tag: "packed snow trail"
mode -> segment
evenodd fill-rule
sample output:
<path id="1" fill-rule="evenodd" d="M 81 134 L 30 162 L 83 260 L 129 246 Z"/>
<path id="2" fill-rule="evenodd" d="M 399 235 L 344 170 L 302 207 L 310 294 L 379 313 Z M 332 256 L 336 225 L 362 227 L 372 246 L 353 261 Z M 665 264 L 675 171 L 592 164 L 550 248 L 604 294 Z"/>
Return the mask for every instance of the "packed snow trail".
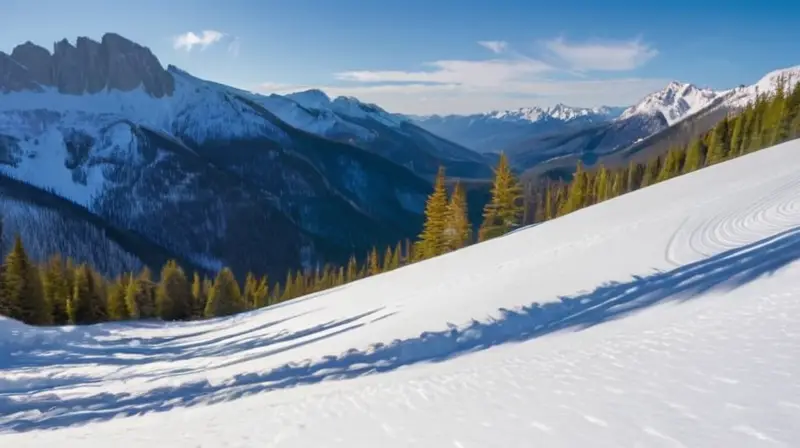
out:
<path id="1" fill-rule="evenodd" d="M 582 447 L 791 447 L 800 439 L 800 267 L 795 261 L 800 257 L 800 141 L 794 141 L 665 182 L 495 240 L 330 291 L 231 318 L 180 324 L 147 323 L 107 324 L 84 328 L 36 329 L 0 320 L 0 445 L 15 447 L 117 445 L 128 447 L 323 446 Z"/>

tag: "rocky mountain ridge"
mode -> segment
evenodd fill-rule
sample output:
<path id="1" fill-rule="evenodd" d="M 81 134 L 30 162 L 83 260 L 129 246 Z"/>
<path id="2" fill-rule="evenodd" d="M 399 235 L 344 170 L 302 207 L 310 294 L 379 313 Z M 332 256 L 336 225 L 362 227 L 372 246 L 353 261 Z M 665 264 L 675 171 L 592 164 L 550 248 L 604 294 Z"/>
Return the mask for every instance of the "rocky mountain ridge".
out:
<path id="1" fill-rule="evenodd" d="M 106 33 L 99 42 L 85 37 L 77 38 L 75 46 L 65 39 L 55 43 L 52 52 L 29 41 L 15 47 L 10 55 L 0 52 L 0 92 L 41 91 L 45 87 L 52 87 L 62 94 L 80 95 L 86 93 L 93 94 L 107 89 L 128 92 L 140 87 L 150 95 L 158 98 L 172 94 L 174 90 L 174 81 L 150 50 L 115 33 Z"/>
<path id="2" fill-rule="evenodd" d="M 379 153 L 379 146 L 370 151 L 345 140 L 347 135 L 361 143 L 358 135 L 345 133 L 340 140 L 287 123 L 273 109 L 269 98 L 196 78 L 174 67 L 164 70 L 147 49 L 106 34 L 98 47 L 81 37 L 75 47 L 56 44 L 53 55 L 25 43 L 5 58 L 0 73 L 4 88 L 0 93 L 0 172 L 7 177 L 77 204 L 113 227 L 139 234 L 178 257 L 213 271 L 226 264 L 242 276 L 247 270 L 281 276 L 287 268 L 312 267 L 322 262 L 344 262 L 350 254 L 363 254 L 374 245 L 381 247 L 417 234 L 430 182 Z M 356 125 L 382 135 L 387 127 L 366 115 Z M 425 153 L 430 147 L 418 147 L 434 166 L 437 156 Z M 338 121 L 356 127 L 347 116 L 335 114 Z M 121 76 L 118 68 L 127 65 L 132 78 Z M 298 111 L 311 116 L 316 111 L 298 106 Z M 58 234 L 42 234 L 38 238 L 58 238 Z M 391 134 L 402 143 L 405 134 Z M 121 265 L 107 259 L 105 265 Z"/>

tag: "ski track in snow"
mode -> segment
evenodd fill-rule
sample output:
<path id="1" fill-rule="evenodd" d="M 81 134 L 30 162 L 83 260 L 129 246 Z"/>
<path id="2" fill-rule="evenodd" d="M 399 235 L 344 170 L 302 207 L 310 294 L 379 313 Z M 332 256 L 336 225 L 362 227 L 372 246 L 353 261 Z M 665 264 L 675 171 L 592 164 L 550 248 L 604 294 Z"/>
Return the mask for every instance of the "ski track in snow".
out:
<path id="1" fill-rule="evenodd" d="M 18 447 L 109 445 L 189 447 L 297 446 L 472 447 L 792 447 L 800 435 L 800 265 L 800 140 L 687 175 L 461 251 L 291 302 L 229 318 L 181 324 L 143 322 L 76 328 L 35 329 L 0 320 L 0 445 Z"/>

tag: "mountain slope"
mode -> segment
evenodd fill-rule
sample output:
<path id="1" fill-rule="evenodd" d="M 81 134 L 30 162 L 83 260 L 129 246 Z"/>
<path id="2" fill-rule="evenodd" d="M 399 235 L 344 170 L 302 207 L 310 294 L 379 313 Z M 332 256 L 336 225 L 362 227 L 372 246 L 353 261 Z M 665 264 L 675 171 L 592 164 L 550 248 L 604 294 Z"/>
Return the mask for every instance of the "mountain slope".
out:
<path id="1" fill-rule="evenodd" d="M 286 269 L 332 261 L 340 262 L 353 253 L 364 254 L 370 247 L 391 244 L 417 233 L 430 184 L 405 168 L 359 147 L 314 135 L 288 125 L 250 95 L 190 75 L 173 67 L 166 71 L 148 50 L 111 33 L 98 42 L 80 37 L 76 47 L 62 40 L 51 53 L 30 43 L 17 47 L 11 55 L 0 55 L 0 73 L 7 73 L 0 85 L 0 169 L 5 174 L 78 203 L 115 226 L 138 232 L 174 253 L 213 270 L 227 264 L 240 274 L 250 270 L 281 276 Z M 47 77 L 57 71 L 59 78 Z"/>
<path id="2" fill-rule="evenodd" d="M 755 84 L 722 91 L 700 89 L 693 85 L 672 82 L 664 89 L 647 96 L 639 103 L 627 109 L 614 121 L 569 132 L 542 135 L 516 143 L 507 149 L 510 158 L 519 170 L 528 170 L 531 176 L 547 172 L 571 172 L 579 160 L 590 166 L 601 160 L 607 165 L 626 164 L 632 160 L 640 161 L 667 150 L 670 145 L 684 142 L 708 130 L 727 113 L 733 113 L 755 99 L 759 93 L 763 95 L 774 93 L 782 79 L 790 90 L 800 79 L 800 66 L 770 72 Z"/>
<path id="3" fill-rule="evenodd" d="M 495 111 L 484 114 L 411 117 L 419 126 L 443 137 L 480 152 L 497 152 L 516 142 L 535 135 L 557 132 L 611 120 L 622 112 L 621 108 L 602 107 L 598 108 L 578 108 L 559 104 L 552 107 L 544 108 L 534 107 L 503 111 Z"/>
<path id="4" fill-rule="evenodd" d="M 22 238 L 27 253 L 36 261 L 43 262 L 56 253 L 77 263 L 86 263 L 110 278 L 125 272 L 138 271 L 146 265 L 156 274 L 168 260 L 177 258 L 186 269 L 204 272 L 202 268 L 155 244 L 141 235 L 118 228 L 80 206 L 58 196 L 0 174 L 0 252 L 3 256 L 11 251 L 16 234 Z"/>
<path id="5" fill-rule="evenodd" d="M 299 129 L 336 141 L 350 144 L 380 155 L 425 177 L 432 178 L 440 165 L 445 166 L 451 175 L 472 178 L 490 177 L 492 171 L 486 160 L 478 154 L 460 145 L 431 134 L 410 121 L 389 113 L 374 104 L 365 104 L 352 97 L 338 97 L 332 100 L 320 90 L 309 90 L 283 96 L 275 95 L 265 96 L 242 92 L 236 93 L 248 97 L 268 109 L 282 120 Z"/>
<path id="6" fill-rule="evenodd" d="M 529 446 L 532 439 L 547 447 L 612 446 L 791 446 L 800 435 L 796 420 L 800 391 L 791 379 L 800 374 L 795 354 L 800 338 L 800 174 L 800 141 L 793 141 L 652 186 L 509 235 L 320 294 L 233 317 L 182 324 L 128 323 L 104 324 L 75 331 L 71 328 L 34 329 L 9 320 L 0 321 L 0 352 L 4 374 L 0 382 L 0 428 L 5 444 L 21 448 L 53 445 L 83 447 L 89 438 L 104 445 L 193 447 L 198 445 L 365 446 Z"/>

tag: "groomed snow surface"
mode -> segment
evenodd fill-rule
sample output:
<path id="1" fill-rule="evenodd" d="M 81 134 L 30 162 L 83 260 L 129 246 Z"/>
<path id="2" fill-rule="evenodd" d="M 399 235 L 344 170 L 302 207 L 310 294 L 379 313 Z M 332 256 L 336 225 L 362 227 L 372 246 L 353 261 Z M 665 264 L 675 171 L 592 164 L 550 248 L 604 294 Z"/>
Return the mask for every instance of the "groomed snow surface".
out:
<path id="1" fill-rule="evenodd" d="M 800 265 L 794 261 L 800 256 L 800 140 L 693 173 L 480 245 L 313 296 L 231 318 L 180 324 L 143 323 L 107 324 L 83 328 L 34 329 L 9 320 L 0 321 L 0 447 L 40 447 L 410 447 L 796 447 L 800 438 Z"/>

